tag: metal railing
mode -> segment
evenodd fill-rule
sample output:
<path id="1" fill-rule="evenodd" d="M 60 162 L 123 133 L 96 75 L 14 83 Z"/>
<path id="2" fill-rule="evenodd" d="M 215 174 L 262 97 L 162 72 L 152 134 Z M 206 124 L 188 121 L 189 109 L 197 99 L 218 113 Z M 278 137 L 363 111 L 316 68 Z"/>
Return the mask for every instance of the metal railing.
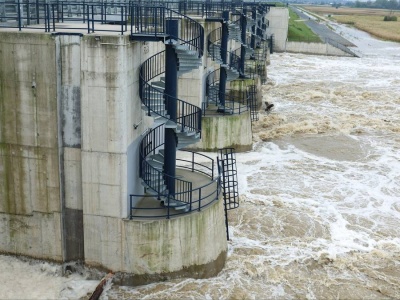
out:
<path id="1" fill-rule="evenodd" d="M 228 115 L 237 114 L 241 114 L 248 111 L 249 109 L 248 95 L 244 93 L 239 94 L 233 90 L 226 89 L 225 91 L 221 92 L 219 90 L 220 73 L 220 69 L 217 69 L 209 74 L 206 79 L 206 95 L 205 100 L 202 104 L 203 115 L 207 115 L 207 109 L 211 103 L 217 106 L 221 114 Z M 225 103 L 221 103 L 220 100 L 223 97 Z"/>
<path id="2" fill-rule="evenodd" d="M 189 50 L 196 51 L 198 52 L 198 56 L 201 57 L 203 53 L 204 41 L 204 29 L 198 22 L 185 15 L 184 15 L 177 11 L 168 8 L 164 6 L 148 6 L 132 5 L 131 10 L 131 35 L 138 35 L 159 36 L 161 37 L 166 36 L 166 21 L 169 19 L 184 19 L 185 24 L 181 28 L 180 33 L 180 37 L 173 36 L 169 36 L 169 38 L 179 41 L 181 45 L 187 46 Z"/>
<path id="3" fill-rule="evenodd" d="M 164 145 L 164 133 L 165 125 L 161 124 L 148 132 L 143 138 L 140 144 L 139 157 L 140 155 L 140 162 L 139 173 L 147 188 L 151 190 L 157 197 L 157 199 L 161 199 L 161 197 L 168 197 L 168 191 L 163 190 L 166 181 L 174 180 L 176 189 L 174 199 L 186 203 L 189 201 L 190 196 L 190 192 L 192 189 L 192 183 L 166 174 L 161 170 L 151 165 L 147 158 L 150 154 L 157 154 L 160 149 L 163 149 Z"/>
<path id="4" fill-rule="evenodd" d="M 170 203 L 168 201 L 172 202 L 173 199 L 166 198 L 164 207 L 153 207 L 156 205 L 141 205 L 142 207 L 135 205 L 134 202 L 138 202 L 141 198 L 155 198 L 151 195 L 133 194 L 130 195 L 130 212 L 129 219 L 142 218 L 149 218 L 153 219 L 158 218 L 165 218 L 167 219 L 187 214 L 196 211 L 200 211 L 213 203 L 219 199 L 221 191 L 220 180 L 219 176 L 202 186 L 190 190 L 190 197 L 188 197 L 188 201 L 181 205 L 189 205 L 189 210 L 177 210 L 171 207 Z M 182 198 L 177 193 L 176 196 Z"/>
<path id="5" fill-rule="evenodd" d="M 189 130 L 194 131 L 199 134 L 201 134 L 201 109 L 198 107 L 189 103 L 166 94 L 162 91 L 152 86 L 151 81 L 165 73 L 165 51 L 161 51 L 148 59 L 141 65 L 139 73 L 139 93 L 142 103 L 147 109 L 147 113 L 150 117 L 153 114 L 163 117 L 168 118 L 164 112 L 164 108 L 168 106 L 168 101 L 176 101 L 178 109 L 177 120 L 177 124 L 181 126 L 181 131 Z M 161 109 L 158 111 L 154 109 L 155 106 Z"/>
<path id="6" fill-rule="evenodd" d="M 200 210 L 209 205 L 219 198 L 220 192 L 220 177 L 215 175 L 214 164 L 214 160 L 203 154 L 190 151 L 183 151 L 191 154 L 189 159 L 177 158 L 177 168 L 189 170 L 191 172 L 201 173 L 210 179 L 207 183 L 199 187 L 193 188 L 192 182 L 181 180 L 175 177 L 170 179 L 175 180 L 176 188 L 174 196 L 169 195 L 167 190 L 165 193 L 160 192 L 164 183 L 166 174 L 153 167 L 146 161 L 146 157 L 151 154 L 155 154 L 163 148 L 164 144 L 163 133 L 164 125 L 160 125 L 147 133 L 143 139 L 140 148 L 140 156 L 142 163 L 140 166 L 140 172 L 143 173 L 142 178 L 150 190 L 151 195 L 130 195 L 130 218 L 168 218 Z M 160 200 L 164 201 L 164 207 L 152 207 L 151 203 L 147 205 L 140 205 L 134 204 L 138 198 L 149 197 L 154 198 L 155 196 Z M 181 211 L 174 209 L 180 206 L 184 206 L 189 208 Z M 170 204 L 171 201 L 180 203 L 173 208 Z M 158 186 L 150 187 L 151 182 L 157 182 Z"/>
<path id="7" fill-rule="evenodd" d="M 238 56 L 236 52 L 221 48 L 220 44 L 222 35 L 222 27 L 220 27 L 210 32 L 208 36 L 207 42 L 208 48 L 208 55 L 210 56 L 213 61 L 218 60 L 221 58 L 222 51 L 226 53 L 228 67 L 237 70 L 239 70 L 240 66 L 240 55 Z M 217 49 L 218 53 L 214 53 Z M 213 48 L 215 49 L 210 49 Z"/>
<path id="8" fill-rule="evenodd" d="M 100 32 L 117 32 L 124 34 L 128 29 L 127 23 L 130 17 L 130 3 L 100 3 L 92 2 L 56 1 L 43 3 L 38 1 L 29 1 L 10 1 L 0 2 L 0 9 L 2 5 L 7 12 L 0 16 L 0 27 L 17 28 L 21 31 L 24 28 L 44 30 L 46 32 L 54 32 L 59 29 L 63 31 L 78 30 L 87 31 L 87 33 Z M 114 24 L 115 28 L 108 28 L 99 25 Z"/>

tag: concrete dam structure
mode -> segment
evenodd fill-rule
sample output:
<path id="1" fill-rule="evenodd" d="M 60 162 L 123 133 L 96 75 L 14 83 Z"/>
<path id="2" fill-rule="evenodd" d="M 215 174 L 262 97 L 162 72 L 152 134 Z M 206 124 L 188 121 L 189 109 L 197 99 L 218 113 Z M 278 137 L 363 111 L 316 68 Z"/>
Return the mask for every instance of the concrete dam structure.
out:
<path id="1" fill-rule="evenodd" d="M 250 150 L 252 146 L 251 122 L 257 120 L 261 102 L 260 86 L 266 81 L 266 66 L 272 40 L 267 34 L 269 6 L 261 3 L 184 1 L 143 3 L 137 2 L 27 2 L 1 1 L 0 6 L 0 253 L 48 260 L 65 264 L 79 262 L 90 268 L 116 273 L 116 282 L 128 285 L 137 285 L 184 276 L 198 278 L 214 276 L 223 268 L 227 253 L 227 210 L 239 207 L 239 203 L 234 152 Z M 196 151 L 218 152 L 214 158 Z"/>

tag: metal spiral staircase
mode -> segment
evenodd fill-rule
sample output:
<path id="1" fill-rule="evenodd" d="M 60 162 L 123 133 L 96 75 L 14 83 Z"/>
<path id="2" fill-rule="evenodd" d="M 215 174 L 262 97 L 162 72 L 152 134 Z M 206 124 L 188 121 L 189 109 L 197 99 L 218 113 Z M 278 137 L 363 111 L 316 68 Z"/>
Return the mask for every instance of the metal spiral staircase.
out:
<path id="1" fill-rule="evenodd" d="M 132 13 L 134 30 L 131 35 L 131 40 L 148 41 L 161 41 L 166 45 L 166 50 L 153 55 L 141 65 L 139 77 L 139 93 L 142 103 L 142 108 L 146 111 L 148 116 L 152 116 L 155 120 L 153 128 L 146 133 L 140 144 L 140 166 L 139 175 L 143 185 L 148 193 L 157 197 L 165 207 L 172 208 L 186 212 L 190 210 L 191 202 L 192 183 L 179 178 L 174 174 L 176 165 L 174 152 L 168 156 L 168 152 L 175 151 L 198 141 L 201 135 L 201 112 L 200 108 L 176 97 L 176 77 L 198 68 L 201 64 L 200 59 L 203 53 L 204 32 L 202 26 L 192 19 L 176 11 L 165 7 L 135 6 Z M 172 23 L 183 19 L 185 23 L 178 35 L 178 26 L 174 29 Z M 170 79 L 175 80 L 175 95 L 169 93 Z M 169 74 L 167 68 L 172 65 L 173 72 Z"/>

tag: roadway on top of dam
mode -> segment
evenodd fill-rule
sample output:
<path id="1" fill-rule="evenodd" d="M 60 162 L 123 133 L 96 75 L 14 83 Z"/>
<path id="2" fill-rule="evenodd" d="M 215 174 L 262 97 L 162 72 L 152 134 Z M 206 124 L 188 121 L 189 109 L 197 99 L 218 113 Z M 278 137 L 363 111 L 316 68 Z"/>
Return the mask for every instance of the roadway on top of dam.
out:
<path id="1" fill-rule="evenodd" d="M 334 32 L 325 25 L 317 22 L 315 17 L 309 15 L 305 13 L 301 10 L 294 6 L 290 6 L 292 10 L 296 12 L 301 19 L 304 20 L 306 25 L 325 42 L 332 41 L 340 44 L 347 47 L 351 47 L 355 46 L 354 44 L 349 41 L 338 34 Z"/>

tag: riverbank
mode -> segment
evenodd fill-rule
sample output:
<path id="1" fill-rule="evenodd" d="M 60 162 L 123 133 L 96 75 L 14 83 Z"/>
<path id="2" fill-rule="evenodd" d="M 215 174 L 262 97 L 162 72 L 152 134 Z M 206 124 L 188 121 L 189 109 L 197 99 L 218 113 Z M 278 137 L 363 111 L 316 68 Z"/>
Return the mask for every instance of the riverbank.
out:
<path id="1" fill-rule="evenodd" d="M 384 9 L 361 9 L 345 7 L 341 7 L 337 8 L 329 6 L 321 6 L 299 5 L 299 7 L 307 11 L 322 17 L 321 19 L 327 18 L 329 20 L 334 20 L 340 23 L 352 26 L 360 30 L 367 32 L 373 36 L 382 40 L 400 42 L 400 11 L 395 11 Z M 390 15 L 397 16 L 398 21 L 383 21 L 384 17 Z"/>

